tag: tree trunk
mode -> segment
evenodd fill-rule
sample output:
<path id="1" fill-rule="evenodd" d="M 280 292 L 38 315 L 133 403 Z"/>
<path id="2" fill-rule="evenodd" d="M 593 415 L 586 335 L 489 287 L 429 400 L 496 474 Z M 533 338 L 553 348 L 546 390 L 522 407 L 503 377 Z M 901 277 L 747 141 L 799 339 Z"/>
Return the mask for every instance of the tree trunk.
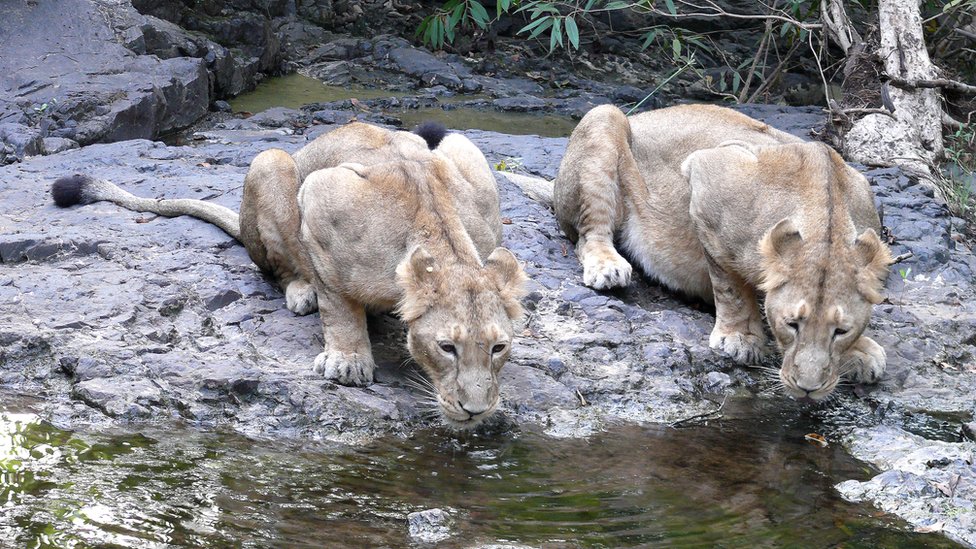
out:
<path id="1" fill-rule="evenodd" d="M 856 121 L 845 137 L 844 152 L 850 159 L 868 164 L 892 164 L 902 166 L 922 175 L 932 175 L 932 165 L 943 156 L 941 98 L 937 89 L 904 89 L 887 83 L 888 106 L 894 108 L 893 116 L 870 114 Z M 910 81 L 931 79 L 937 77 L 937 70 L 930 60 L 925 45 L 921 17 L 917 0 L 879 0 L 880 57 L 887 75 L 892 78 Z"/>

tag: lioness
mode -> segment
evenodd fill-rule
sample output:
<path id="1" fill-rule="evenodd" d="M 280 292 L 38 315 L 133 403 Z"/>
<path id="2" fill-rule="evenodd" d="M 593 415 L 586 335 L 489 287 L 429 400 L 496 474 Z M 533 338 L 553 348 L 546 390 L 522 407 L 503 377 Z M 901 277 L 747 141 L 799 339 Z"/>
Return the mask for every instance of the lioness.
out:
<path id="1" fill-rule="evenodd" d="M 445 134 L 443 127 L 422 127 L 420 135 L 354 122 L 321 136 L 291 156 L 280 149 L 264 151 L 253 160 L 246 177 L 240 215 L 222 206 L 191 199 L 161 200 L 139 198 L 106 181 L 79 175 L 57 179 L 52 188 L 53 199 L 60 207 L 106 200 L 135 211 L 148 211 L 167 216 L 190 215 L 211 222 L 245 245 L 253 261 L 284 288 L 287 307 L 300 315 L 319 309 L 326 348 L 314 361 L 314 371 L 345 385 L 365 385 L 373 381 L 374 362 L 366 327 L 366 311 L 397 310 L 408 326 L 408 349 L 434 384 L 443 418 L 454 427 L 472 427 L 495 411 L 499 400 L 497 374 L 509 356 L 513 335 L 512 322 L 522 314 L 520 301 L 526 277 L 512 253 L 499 246 L 502 232 L 496 183 L 484 156 L 464 135 Z"/>
<path id="2" fill-rule="evenodd" d="M 885 350 L 863 334 L 874 304 L 879 303 L 892 256 L 879 237 L 880 223 L 867 180 L 826 145 L 806 142 L 732 110 L 710 105 L 676 106 L 627 117 L 618 109 L 608 105 L 591 109 L 572 133 L 553 188 L 554 209 L 562 229 L 574 242 L 584 270 L 584 284 L 599 289 L 628 285 L 632 266 L 615 250 L 614 239 L 651 276 L 671 288 L 715 303 L 716 321 L 708 343 L 742 363 L 756 362 L 767 353 L 767 341 L 758 304 L 757 289 L 765 293 L 765 314 L 784 359 L 778 376 L 789 392 L 797 398 L 822 399 L 832 392 L 841 375 L 850 374 L 857 382 L 876 383 L 886 367 Z"/>

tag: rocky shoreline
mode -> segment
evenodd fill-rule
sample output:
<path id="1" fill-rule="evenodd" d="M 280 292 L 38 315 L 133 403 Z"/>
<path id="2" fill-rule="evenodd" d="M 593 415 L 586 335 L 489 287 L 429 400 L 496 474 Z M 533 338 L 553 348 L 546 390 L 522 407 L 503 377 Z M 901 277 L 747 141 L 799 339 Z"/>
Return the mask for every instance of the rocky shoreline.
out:
<path id="1" fill-rule="evenodd" d="M 142 196 L 203 198 L 237 208 L 246 167 L 258 152 L 274 146 L 291 152 L 346 119 L 365 114 L 356 104 L 342 102 L 310 111 L 339 113 L 338 120 L 282 109 L 199 128 L 188 145 L 172 146 L 151 139 L 194 123 L 222 98 L 254 83 L 276 41 L 233 49 L 166 22 L 114 3 L 71 0 L 79 21 L 67 22 L 50 2 L 37 2 L 46 25 L 24 20 L 25 6 L 0 6 L 0 21 L 21 21 L 17 36 L 39 35 L 4 61 L 0 85 L 0 139 L 4 144 L 0 175 L 0 390 L 42 396 L 44 416 L 60 427 L 106 427 L 123 423 L 182 421 L 205 428 L 230 428 L 249 435 L 363 443 L 380 436 L 403 436 L 436 424 L 409 383 L 402 325 L 391 315 L 371 319 L 370 331 L 379 368 L 376 385 L 353 389 L 329 383 L 310 372 L 321 339 L 317 316 L 297 317 L 285 309 L 281 293 L 253 267 L 243 249 L 218 229 L 193 219 L 168 219 L 125 211 L 107 203 L 59 211 L 47 193 L 54 177 L 80 171 L 111 180 Z M 976 547 L 976 446 L 972 441 L 976 408 L 976 260 L 963 235 L 963 221 L 951 216 L 926 186 L 893 169 L 863 169 L 872 183 L 894 254 L 913 253 L 888 276 L 888 300 L 877 307 L 869 331 L 888 351 L 889 369 L 880 387 L 848 389 L 824 409 L 854 410 L 848 429 L 838 433 L 854 456 L 873 464 L 882 472 L 867 482 L 850 481 L 837 486 L 845 498 L 870 501 L 914 524 Z M 529 313 L 502 376 L 503 413 L 489 428 L 509 432 L 531 422 L 552 436 L 583 437 L 619 421 L 668 423 L 713 410 L 723 396 L 781 400 L 760 378 L 706 347 L 713 316 L 706 306 L 679 298 L 642 279 L 621 292 L 596 292 L 581 285 L 579 264 L 552 215 L 499 172 L 506 244 L 524 263 L 533 283 L 525 303 Z M 431 55 L 394 38 L 333 40 L 303 66 L 312 74 L 354 75 L 361 65 L 403 79 L 405 90 L 494 93 L 471 101 L 575 114 L 595 100 L 629 101 L 643 91 L 602 84 L 566 97 L 538 92 L 536 81 L 464 73 L 465 62 Z M 494 164 L 552 179 L 565 148 L 566 139 L 465 131 Z M 824 121 L 820 109 L 746 105 L 742 111 L 807 139 Z M 27 45 L 61 48 L 42 64 Z M 97 30 L 66 47 L 64 36 L 83 37 L 72 24 Z M 279 52 L 296 47 L 297 40 L 278 41 Z"/>

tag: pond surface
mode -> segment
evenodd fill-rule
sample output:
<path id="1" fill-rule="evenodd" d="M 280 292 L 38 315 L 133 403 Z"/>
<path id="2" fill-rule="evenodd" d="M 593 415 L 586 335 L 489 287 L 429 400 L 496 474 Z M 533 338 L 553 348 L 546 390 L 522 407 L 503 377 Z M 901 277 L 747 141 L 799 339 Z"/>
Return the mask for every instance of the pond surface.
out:
<path id="1" fill-rule="evenodd" d="M 439 98 L 440 107 L 388 109 L 383 113 L 400 119 L 404 128 L 411 128 L 422 122 L 430 120 L 440 122 L 449 128 L 458 130 L 479 129 L 517 135 L 538 135 L 548 137 L 567 137 L 575 127 L 577 121 L 568 116 L 545 114 L 531 114 L 478 109 L 457 104 L 463 101 L 486 98 L 482 95 Z M 313 78 L 295 73 L 289 75 L 267 79 L 257 86 L 255 90 L 241 95 L 229 102 L 235 112 L 247 112 L 256 113 L 274 107 L 283 107 L 295 109 L 310 103 L 325 103 L 353 99 L 363 100 L 405 97 L 407 93 L 364 88 L 360 86 L 339 86 L 327 85 Z"/>
<path id="2" fill-rule="evenodd" d="M 750 399 L 728 403 L 726 417 L 712 425 L 686 428 L 621 426 L 584 440 L 554 438 L 528 431 L 461 437 L 432 429 L 409 439 L 380 440 L 365 448 L 336 448 L 313 443 L 252 441 L 230 433 L 207 433 L 177 426 L 107 434 L 64 431 L 51 426 L 29 411 L 29 403 L 0 395 L 0 500 L 0 540 L 19 547 L 410 547 L 406 514 L 440 506 L 456 517 L 452 536 L 437 546 L 462 547 L 490 543 L 512 543 L 551 547 L 711 546 L 734 547 L 953 547 L 944 537 L 912 533 L 899 521 L 866 506 L 844 503 L 832 488 L 834 483 L 850 478 L 867 478 L 872 472 L 846 455 L 836 442 L 823 449 L 803 441 L 811 429 L 828 434 L 843 427 L 848 412 L 807 413 L 787 403 Z"/>

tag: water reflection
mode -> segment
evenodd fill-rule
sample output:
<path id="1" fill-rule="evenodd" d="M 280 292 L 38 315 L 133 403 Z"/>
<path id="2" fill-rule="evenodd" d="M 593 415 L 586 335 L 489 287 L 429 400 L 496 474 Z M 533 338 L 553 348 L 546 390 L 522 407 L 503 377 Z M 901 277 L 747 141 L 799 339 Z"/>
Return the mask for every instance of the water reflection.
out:
<path id="1" fill-rule="evenodd" d="M 843 503 L 831 488 L 836 481 L 871 474 L 834 444 L 822 449 L 803 442 L 803 435 L 815 429 L 834 439 L 848 414 L 823 412 L 805 413 L 764 400 L 733 402 L 722 422 L 681 430 L 624 426 L 586 440 L 552 439 L 536 432 L 460 437 L 431 430 L 409 440 L 395 439 L 356 449 L 250 441 L 234 435 L 175 428 L 138 433 L 88 434 L 57 430 L 28 412 L 0 412 L 0 544 L 24 547 L 151 547 L 252 546 L 256 547 L 409 546 L 405 517 L 409 512 L 434 507 L 448 508 L 458 519 L 453 537 L 438 546 L 467 547 L 474 543 L 509 542 L 533 545 L 596 547 L 648 546 L 801 547 L 882 547 L 924 542 L 929 546 L 953 546 L 941 537 L 908 533 L 898 523 L 868 507 Z"/>
<path id="2" fill-rule="evenodd" d="M 520 113 L 478 109 L 457 105 L 456 102 L 484 97 L 477 94 L 438 99 L 439 106 L 409 109 L 387 108 L 384 113 L 398 118 L 404 128 L 409 129 L 424 121 L 437 121 L 449 128 L 458 130 L 479 129 L 517 135 L 538 135 L 548 137 L 567 137 L 575 127 L 577 121 L 566 115 Z M 353 86 L 337 86 L 327 85 L 316 79 L 295 73 L 286 76 L 270 78 L 259 84 L 253 91 L 242 94 L 229 102 L 235 111 L 257 113 L 273 107 L 283 107 L 295 109 L 311 103 L 326 103 L 351 99 L 365 100 L 404 97 L 407 93 Z"/>

